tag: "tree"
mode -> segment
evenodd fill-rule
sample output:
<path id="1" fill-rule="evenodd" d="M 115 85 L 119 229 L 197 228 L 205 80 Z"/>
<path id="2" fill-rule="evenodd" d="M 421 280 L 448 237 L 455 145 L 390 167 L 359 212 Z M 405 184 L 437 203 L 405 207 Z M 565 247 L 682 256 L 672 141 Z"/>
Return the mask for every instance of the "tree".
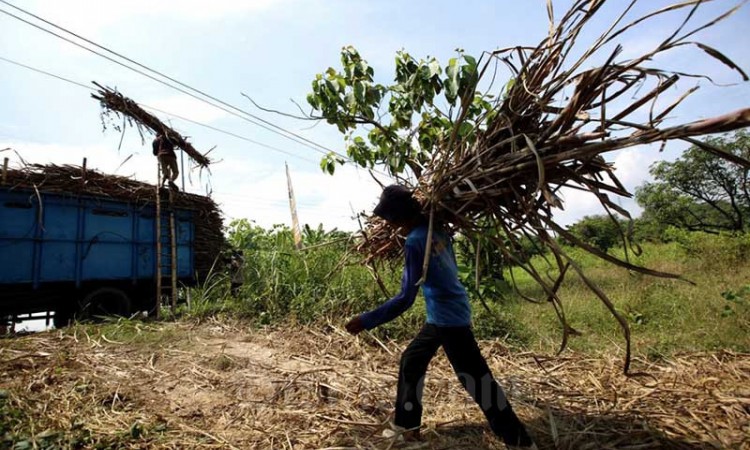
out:
<path id="1" fill-rule="evenodd" d="M 394 175 L 403 174 L 407 168 L 417 177 L 421 174 L 423 164 L 429 160 L 437 144 L 456 137 L 470 140 L 481 119 L 486 123 L 496 112 L 492 103 L 494 96 L 479 93 L 475 89 L 480 76 L 476 59 L 457 49 L 457 57 L 450 59 L 444 69 L 435 58 L 417 60 L 403 50 L 396 54 L 395 82 L 388 87 L 374 82 L 374 71 L 352 46 L 341 49 L 342 72 L 331 67 L 316 76 L 312 83 L 312 91 L 307 97 L 308 102 L 319 116 L 311 116 L 334 125 L 345 135 L 348 157 L 362 167 L 371 168 L 381 163 Z M 343 164 L 343 160 L 331 152 L 321 162 L 321 168 L 332 175 L 337 164 Z"/>
<path id="2" fill-rule="evenodd" d="M 633 228 L 633 240 L 636 242 L 663 242 L 665 237 L 664 233 L 668 227 L 667 225 L 661 222 L 646 212 L 643 212 L 639 218 L 634 219 Z"/>
<path id="3" fill-rule="evenodd" d="M 636 200 L 644 209 L 644 216 L 656 221 L 666 226 L 670 225 L 688 230 L 715 233 L 722 231 L 744 232 L 750 228 L 750 186 L 748 182 L 748 169 L 732 163 L 707 152 L 696 146 L 692 146 L 673 162 L 660 161 L 650 166 L 650 172 L 656 181 L 641 185 L 636 191 Z M 734 155 L 746 158 L 750 157 L 750 133 L 744 129 L 729 135 L 707 138 L 704 142 Z"/>
<path id="4" fill-rule="evenodd" d="M 582 240 L 596 247 L 605 252 L 614 246 L 623 243 L 623 234 L 627 233 L 628 227 L 627 222 L 622 220 L 614 221 L 609 216 L 603 215 L 597 215 L 593 216 L 586 216 L 568 228 L 570 232 Z"/>

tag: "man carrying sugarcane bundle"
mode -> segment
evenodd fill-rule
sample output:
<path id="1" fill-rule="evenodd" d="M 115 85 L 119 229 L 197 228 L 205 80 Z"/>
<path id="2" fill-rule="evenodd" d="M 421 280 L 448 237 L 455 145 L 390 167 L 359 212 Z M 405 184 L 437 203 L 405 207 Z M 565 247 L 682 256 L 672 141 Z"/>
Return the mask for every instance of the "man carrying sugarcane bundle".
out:
<path id="1" fill-rule="evenodd" d="M 153 154 L 157 157 L 161 169 L 162 177 L 162 187 L 168 183 L 170 188 L 177 190 L 178 188 L 174 181 L 178 178 L 179 172 L 176 155 L 174 149 L 175 145 L 164 132 L 159 131 L 152 143 Z"/>
<path id="2" fill-rule="evenodd" d="M 430 256 L 426 277 L 421 284 L 426 303 L 427 319 L 425 324 L 401 356 L 394 419 L 390 428 L 384 431 L 384 436 L 406 441 L 418 441 L 421 422 L 424 378 L 429 363 L 439 348 L 443 348 L 461 383 L 480 407 L 494 433 L 501 438 L 509 449 L 537 449 L 535 445 L 509 403 L 501 387 L 494 379 L 471 330 L 471 313 L 466 290 L 459 280 L 455 257 L 449 237 L 439 226 L 434 226 Z M 414 303 L 423 274 L 423 263 L 428 239 L 428 222 L 409 188 L 392 184 L 384 189 L 374 213 L 396 227 L 402 227 L 408 234 L 405 245 L 405 266 L 400 293 L 376 309 L 353 318 L 346 325 L 346 330 L 355 335 L 364 330 L 369 330 L 394 319 L 403 313 Z"/>

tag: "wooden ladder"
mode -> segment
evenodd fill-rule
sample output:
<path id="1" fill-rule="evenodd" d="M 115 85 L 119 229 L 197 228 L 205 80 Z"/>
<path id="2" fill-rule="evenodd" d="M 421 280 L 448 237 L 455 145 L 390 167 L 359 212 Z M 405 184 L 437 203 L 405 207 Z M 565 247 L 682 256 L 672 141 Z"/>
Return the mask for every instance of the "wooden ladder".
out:
<path id="1" fill-rule="evenodd" d="M 162 189 L 157 180 L 156 192 L 155 230 L 156 236 L 156 317 L 160 316 L 161 301 L 164 297 L 171 298 L 171 304 L 173 311 L 177 301 L 177 252 L 174 202 L 174 192 L 171 188 Z M 166 212 L 163 210 L 163 204 L 162 193 L 165 189 L 168 193 Z M 166 251 L 163 244 L 163 236 L 169 236 L 169 244 Z"/>

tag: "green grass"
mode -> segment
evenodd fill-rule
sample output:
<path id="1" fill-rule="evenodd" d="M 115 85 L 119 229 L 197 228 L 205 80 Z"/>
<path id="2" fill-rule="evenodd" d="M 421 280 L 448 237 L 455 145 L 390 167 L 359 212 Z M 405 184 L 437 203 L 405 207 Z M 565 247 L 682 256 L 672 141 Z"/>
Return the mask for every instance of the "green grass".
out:
<path id="1" fill-rule="evenodd" d="M 631 326 L 633 353 L 656 357 L 676 352 L 725 349 L 750 352 L 750 237 L 715 236 L 676 232 L 672 243 L 643 244 L 643 253 L 630 259 L 636 264 L 660 271 L 678 274 L 691 282 L 652 277 L 630 272 L 603 261 L 579 249 L 565 249 L 595 283 L 601 287 Z M 300 253 L 277 243 L 255 250 L 247 259 L 246 282 L 239 299 L 228 296 L 228 280 L 219 276 L 193 290 L 191 307 L 181 306 L 174 317 L 189 317 L 200 320 L 215 316 L 239 319 L 260 326 L 294 323 L 314 325 L 332 323 L 342 326 L 351 316 L 376 307 L 386 300 L 369 271 L 353 258 L 343 259 L 345 246 L 326 246 Z M 534 304 L 523 299 L 508 285 L 502 292 L 502 298 L 487 298 L 488 312 L 477 299 L 472 299 L 475 331 L 479 338 L 500 339 L 519 349 L 548 352 L 557 350 L 561 341 L 561 326 L 550 303 Z M 569 340 L 569 348 L 586 352 L 622 352 L 625 343 L 621 329 L 608 309 L 571 269 L 559 292 L 570 325 L 583 334 Z M 407 339 L 413 336 L 424 321 L 424 302 L 419 298 L 416 304 L 400 318 L 377 329 L 374 334 L 383 339 Z M 520 291 L 535 298 L 545 298 L 543 291 L 527 274 L 516 268 L 513 273 Z M 401 265 L 381 268 L 381 274 L 391 295 L 399 290 Z M 541 256 L 532 261 L 542 274 L 547 270 Z M 622 250 L 612 250 L 613 254 L 622 255 Z M 506 270 L 505 279 L 511 281 L 510 275 Z"/>
<path id="2" fill-rule="evenodd" d="M 635 353 L 650 355 L 665 355 L 675 352 L 726 349 L 741 351 L 750 351 L 748 299 L 741 295 L 733 301 L 726 300 L 727 292 L 741 292 L 750 280 L 750 264 L 746 258 L 735 254 L 711 251 L 700 254 L 686 250 L 677 243 L 645 245 L 641 256 L 633 260 L 638 264 L 658 270 L 678 274 L 695 283 L 634 274 L 579 252 L 577 256 L 588 277 L 602 287 L 619 312 L 629 320 Z M 582 351 L 610 351 L 624 345 L 622 332 L 611 313 L 574 273 L 570 273 L 559 291 L 569 323 L 584 335 L 571 339 L 570 348 Z M 534 337 L 525 341 L 525 347 L 532 350 L 550 351 L 558 345 L 561 333 L 558 319 L 549 305 L 537 305 L 522 301 L 515 297 L 507 303 L 508 312 Z M 541 294 L 540 290 L 528 276 L 517 276 L 520 290 Z"/>
<path id="3" fill-rule="evenodd" d="M 101 323 L 76 323 L 66 330 L 66 334 L 75 336 L 78 341 L 88 342 L 94 345 L 98 344 L 114 343 L 128 344 L 129 346 L 150 347 L 189 345 L 184 339 L 185 335 L 184 330 L 171 326 L 167 326 L 157 321 L 143 321 L 139 319 L 115 318 L 110 318 Z"/>

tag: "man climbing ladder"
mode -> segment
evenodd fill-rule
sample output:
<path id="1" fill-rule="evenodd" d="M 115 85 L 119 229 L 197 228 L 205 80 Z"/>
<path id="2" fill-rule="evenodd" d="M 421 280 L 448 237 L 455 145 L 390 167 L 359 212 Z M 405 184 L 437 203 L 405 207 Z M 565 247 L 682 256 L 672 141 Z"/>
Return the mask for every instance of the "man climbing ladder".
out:
<path id="1" fill-rule="evenodd" d="M 168 182 L 170 188 L 177 190 L 178 188 L 174 181 L 178 178 L 179 172 L 176 155 L 174 150 L 175 144 L 167 135 L 162 132 L 158 132 L 152 144 L 153 154 L 157 157 L 161 168 L 162 178 L 162 187 Z"/>

